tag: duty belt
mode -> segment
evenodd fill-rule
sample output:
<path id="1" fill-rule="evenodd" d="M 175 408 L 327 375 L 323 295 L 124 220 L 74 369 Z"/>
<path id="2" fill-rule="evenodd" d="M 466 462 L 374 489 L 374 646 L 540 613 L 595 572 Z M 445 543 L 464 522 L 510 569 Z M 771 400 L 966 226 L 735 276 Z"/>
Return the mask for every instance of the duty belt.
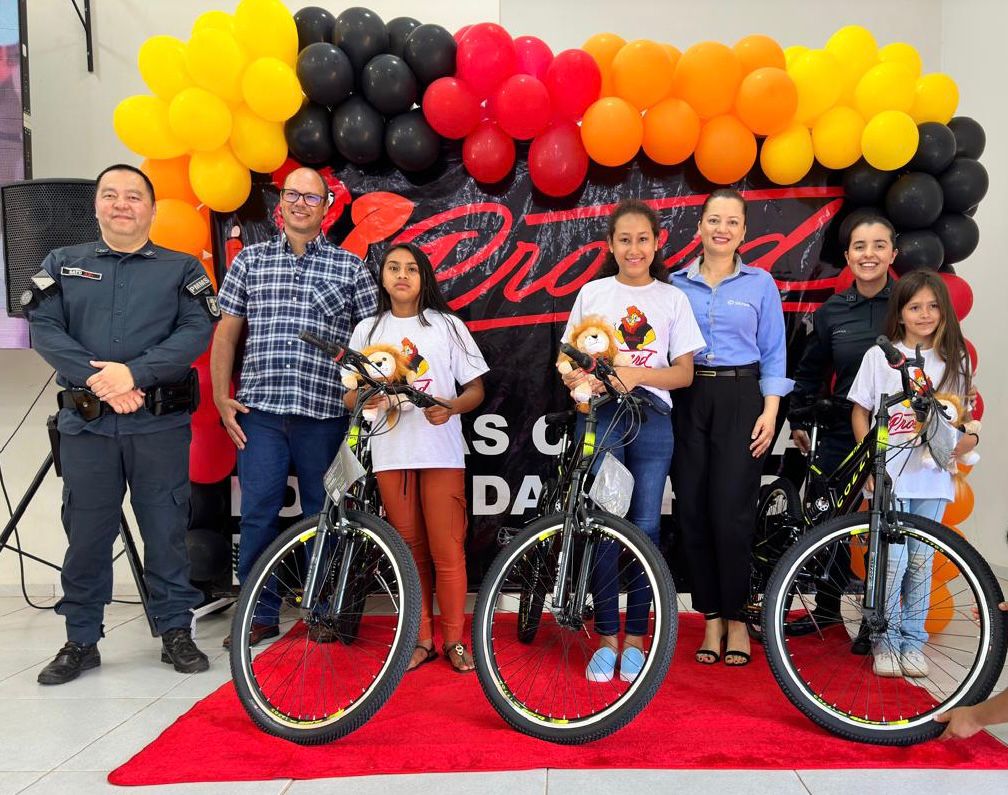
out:
<path id="1" fill-rule="evenodd" d="M 184 381 L 173 384 L 164 384 L 145 390 L 144 407 L 154 416 L 158 416 L 186 411 L 190 413 L 195 411 L 199 403 L 199 385 L 198 374 L 195 369 L 190 369 L 188 376 Z M 90 422 L 116 412 L 109 404 L 101 400 L 89 388 L 71 387 L 57 393 L 58 407 L 71 409 L 77 412 L 85 421 Z"/>

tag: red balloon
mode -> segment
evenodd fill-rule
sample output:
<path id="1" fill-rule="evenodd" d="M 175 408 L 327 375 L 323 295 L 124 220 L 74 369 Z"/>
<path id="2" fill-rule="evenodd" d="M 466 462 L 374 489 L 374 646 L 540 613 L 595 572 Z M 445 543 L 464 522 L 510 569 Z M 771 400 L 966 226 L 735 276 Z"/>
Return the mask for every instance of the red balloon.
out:
<path id="1" fill-rule="evenodd" d="M 951 301 L 957 317 L 961 321 L 968 315 L 972 308 L 973 302 L 973 293 L 968 283 L 956 274 L 940 273 L 939 275 L 944 281 L 949 292 Z"/>
<path id="2" fill-rule="evenodd" d="M 582 49 L 569 49 L 556 55 L 546 72 L 544 82 L 549 92 L 555 113 L 562 118 L 577 120 L 581 118 L 587 108 L 599 98 L 602 84 L 601 72 L 594 58 Z"/>
<path id="3" fill-rule="evenodd" d="M 582 142 L 579 127 L 573 122 L 567 121 L 558 123 L 532 141 L 528 155 L 529 174 L 534 186 L 547 195 L 557 197 L 567 196 L 579 188 L 585 180 L 589 165 L 589 158 Z"/>
<path id="4" fill-rule="evenodd" d="M 972 413 L 973 418 L 979 420 L 981 419 L 984 412 L 984 403 L 981 394 L 977 391 L 975 398 Z"/>
<path id="5" fill-rule="evenodd" d="M 465 140 L 462 148 L 463 162 L 469 174 L 479 182 L 490 184 L 501 181 L 510 173 L 515 161 L 515 145 L 513 139 L 502 131 L 494 122 L 486 120 L 481 122 Z"/>
<path id="6" fill-rule="evenodd" d="M 472 27 L 472 25 L 465 25 L 457 30 L 453 36 L 454 39 L 457 45 Z"/>
<path id="7" fill-rule="evenodd" d="M 541 81 L 534 77 L 524 74 L 518 74 L 510 77 L 498 88 L 492 99 L 492 113 L 503 131 L 517 140 L 529 140 L 543 132 L 548 125 L 552 114 L 549 93 Z"/>
<path id="8" fill-rule="evenodd" d="M 422 107 L 425 118 L 433 130 L 443 137 L 451 139 L 461 139 L 468 135 L 481 120 L 481 108 L 479 100 L 467 84 L 455 77 L 442 77 L 432 82 L 423 94 Z"/>
<path id="9" fill-rule="evenodd" d="M 834 288 L 835 293 L 841 293 L 847 290 L 853 285 L 855 280 L 853 272 L 851 271 L 849 267 L 844 267 L 837 276 Z"/>
<path id="10" fill-rule="evenodd" d="M 547 69 L 553 59 L 553 53 L 549 46 L 542 40 L 534 36 L 522 36 L 513 40 L 516 52 L 516 73 L 530 75 L 542 81 Z"/>
<path id="11" fill-rule="evenodd" d="M 466 81 L 481 98 L 489 96 L 496 88 L 515 72 L 516 62 L 516 49 L 510 35 L 503 27 L 494 23 L 480 23 L 472 26 L 458 42 L 456 54 L 456 76 Z"/>
<path id="12" fill-rule="evenodd" d="M 223 427 L 219 424 L 193 425 L 190 452 L 190 478 L 193 482 L 204 484 L 217 483 L 230 475 L 234 469 L 236 458 L 236 447 Z"/>
<path id="13" fill-rule="evenodd" d="M 975 372 L 978 366 L 978 355 L 975 347 L 971 341 L 964 338 L 964 342 L 969 356 L 972 371 Z"/>

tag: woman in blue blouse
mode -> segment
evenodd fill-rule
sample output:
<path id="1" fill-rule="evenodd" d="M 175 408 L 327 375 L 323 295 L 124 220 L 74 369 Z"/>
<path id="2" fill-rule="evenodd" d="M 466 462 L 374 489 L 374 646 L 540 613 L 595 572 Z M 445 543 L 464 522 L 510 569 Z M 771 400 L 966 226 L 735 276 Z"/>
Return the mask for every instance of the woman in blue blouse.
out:
<path id="1" fill-rule="evenodd" d="M 742 616 L 749 589 L 751 543 L 763 461 L 773 437 L 780 398 L 789 393 L 794 383 L 785 377 L 786 355 L 783 313 L 779 293 L 772 277 L 765 271 L 742 264 L 736 253 L 745 233 L 746 203 L 737 190 L 717 189 L 705 200 L 698 228 L 704 253 L 686 269 L 674 274 L 672 282 L 686 294 L 707 345 L 695 355 L 693 384 L 675 395 L 677 449 L 674 470 L 679 521 L 692 580 L 693 608 L 706 615 L 705 641 L 694 657 L 701 664 L 719 663 L 724 642 L 724 663 L 731 666 L 746 665 L 750 658 L 749 636 Z"/>

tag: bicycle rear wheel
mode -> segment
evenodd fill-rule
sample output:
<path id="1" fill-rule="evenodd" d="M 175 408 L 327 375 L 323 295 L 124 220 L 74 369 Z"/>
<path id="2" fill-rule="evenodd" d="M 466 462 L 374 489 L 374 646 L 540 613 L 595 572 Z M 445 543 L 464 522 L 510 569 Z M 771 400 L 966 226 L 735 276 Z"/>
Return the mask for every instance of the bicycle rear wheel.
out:
<path id="1" fill-rule="evenodd" d="M 678 620 L 674 587 L 666 563 L 652 542 L 636 526 L 609 514 L 593 511 L 586 526 L 573 529 L 571 578 L 563 587 L 572 595 L 585 554 L 590 556 L 589 592 L 581 615 L 565 618 L 554 607 L 558 557 L 563 540 L 563 513 L 538 520 L 519 533 L 494 561 L 479 592 L 473 616 L 473 648 L 479 682 L 492 705 L 513 728 L 538 738 L 566 745 L 598 740 L 627 724 L 651 700 L 667 672 L 675 646 Z M 618 672 L 611 682 L 588 682 L 585 668 L 599 644 L 592 620 L 596 610 L 594 591 L 602 591 L 606 584 L 613 584 L 619 593 L 619 610 L 624 610 L 628 595 L 650 589 L 651 600 L 644 635 L 644 666 L 632 682 L 623 681 Z M 540 605 L 536 616 L 530 621 L 530 596 L 534 594 Z M 536 632 L 526 631 L 535 623 Z"/>
<path id="2" fill-rule="evenodd" d="M 792 482 L 786 478 L 779 477 L 761 488 L 758 503 L 755 533 L 753 539 L 751 561 L 750 594 L 745 610 L 746 623 L 751 637 L 762 642 L 762 611 L 764 594 L 770 575 L 786 549 L 799 537 L 803 527 L 801 500 L 798 491 Z"/>
<path id="3" fill-rule="evenodd" d="M 243 586 L 232 624 L 231 668 L 239 699 L 254 722 L 266 732 L 300 744 L 319 744 L 343 737 L 363 725 L 387 700 L 405 672 L 417 637 L 420 609 L 419 579 L 410 552 L 396 530 L 375 516 L 348 510 L 348 528 L 331 530 L 325 542 L 319 576 L 319 600 L 310 612 L 301 607 L 307 571 L 318 529 L 318 515 L 301 521 L 280 535 L 260 557 Z M 248 643 L 253 622 L 272 624 L 278 614 L 278 638 L 267 647 L 252 649 Z M 341 611 L 336 611 L 334 593 L 344 560 L 350 565 Z"/>
<path id="4" fill-rule="evenodd" d="M 907 639 L 899 620 L 924 623 L 923 653 L 927 659 L 927 672 L 903 664 L 893 677 L 875 675 L 872 656 L 852 656 L 849 646 L 861 619 L 860 597 L 847 593 L 842 601 L 843 622 L 819 627 L 814 632 L 798 637 L 786 633 L 788 622 L 808 617 L 813 605 L 799 584 L 808 579 L 839 590 L 833 562 L 848 543 L 853 554 L 852 571 L 863 580 L 865 571 L 859 561 L 869 535 L 869 514 L 861 513 L 835 519 L 809 532 L 781 558 L 768 586 L 764 608 L 767 657 L 775 677 L 789 700 L 818 725 L 848 739 L 885 745 L 908 745 L 936 737 L 944 728 L 932 718 L 952 707 L 977 703 L 989 695 L 1005 663 L 1007 618 L 996 608 L 1003 595 L 996 579 L 981 555 L 955 532 L 924 517 L 895 513 L 896 539 L 888 544 L 888 568 L 892 573 L 901 556 L 911 574 L 918 575 L 922 583 L 920 596 L 905 592 L 901 611 L 892 596 L 885 626 L 872 635 L 876 650 L 891 649 L 898 656 Z M 907 540 L 914 540 L 920 545 L 908 551 Z"/>

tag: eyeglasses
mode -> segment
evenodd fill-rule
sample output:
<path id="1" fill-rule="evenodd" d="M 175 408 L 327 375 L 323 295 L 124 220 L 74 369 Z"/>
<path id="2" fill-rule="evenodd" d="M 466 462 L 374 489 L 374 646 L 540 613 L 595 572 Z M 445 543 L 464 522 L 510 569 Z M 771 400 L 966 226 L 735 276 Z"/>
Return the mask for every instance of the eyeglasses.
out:
<path id="1" fill-rule="evenodd" d="M 322 202 L 324 197 L 315 193 L 303 193 L 293 189 L 283 189 L 280 194 L 282 199 L 287 203 L 291 204 L 295 204 L 299 199 L 303 199 L 305 204 L 310 207 L 318 207 Z"/>

